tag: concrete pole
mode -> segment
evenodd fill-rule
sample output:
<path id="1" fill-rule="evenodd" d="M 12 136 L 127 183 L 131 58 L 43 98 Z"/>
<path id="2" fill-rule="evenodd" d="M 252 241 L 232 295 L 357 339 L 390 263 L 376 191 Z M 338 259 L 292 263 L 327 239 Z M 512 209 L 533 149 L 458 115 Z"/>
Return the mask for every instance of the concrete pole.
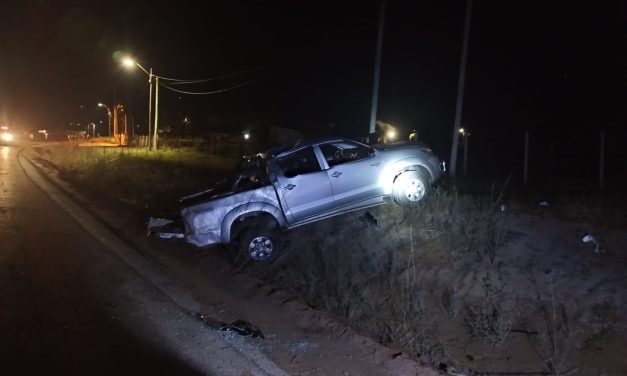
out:
<path id="1" fill-rule="evenodd" d="M 154 127 L 153 148 L 155 150 L 157 150 L 158 140 L 158 108 L 159 78 L 157 75 L 155 78 L 155 108 Z"/>
<path id="2" fill-rule="evenodd" d="M 153 77 L 152 68 L 150 68 L 149 77 L 149 97 L 148 118 L 148 141 L 147 145 L 150 151 L 152 148 L 151 140 L 152 124 L 152 105 Z"/>
<path id="3" fill-rule="evenodd" d="M 369 131 L 369 135 L 375 133 L 377 117 L 378 97 L 379 89 L 380 71 L 382 48 L 385 13 L 385 0 L 381 0 L 381 4 L 379 20 L 379 26 L 378 31 L 376 53 L 374 75 L 373 91 L 372 96 L 371 111 Z"/>
<path id="4" fill-rule="evenodd" d="M 115 103 L 114 102 L 113 109 L 113 136 L 117 141 L 118 135 L 118 105 Z"/>
<path id="5" fill-rule="evenodd" d="M 108 118 L 108 137 L 111 138 L 112 130 L 112 114 L 110 110 L 106 106 Z"/>
<path id="6" fill-rule="evenodd" d="M 470 25 L 471 21 L 472 0 L 468 0 L 467 3 L 462 51 L 459 72 L 459 77 L 457 95 L 457 100 L 453 134 L 451 154 L 449 174 L 453 178 L 455 178 L 456 172 L 457 155 L 459 142 L 459 131 L 461 122 L 463 103 L 463 95 L 465 83 L 465 76 L 467 55 L 469 40 Z"/>

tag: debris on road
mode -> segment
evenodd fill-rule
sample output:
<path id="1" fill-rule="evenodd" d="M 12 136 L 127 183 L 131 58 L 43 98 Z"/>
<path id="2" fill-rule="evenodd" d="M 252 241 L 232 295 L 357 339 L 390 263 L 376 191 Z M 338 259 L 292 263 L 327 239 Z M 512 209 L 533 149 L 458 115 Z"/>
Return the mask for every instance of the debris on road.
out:
<path id="1" fill-rule="evenodd" d="M 202 321 L 204 325 L 214 330 L 229 332 L 233 332 L 239 335 L 244 336 L 249 336 L 253 338 L 258 338 L 265 339 L 265 337 L 258 327 L 246 321 L 240 319 L 236 320 L 231 323 L 222 322 L 214 319 L 204 314 L 200 313 L 194 313 L 193 316 Z"/>
<path id="2" fill-rule="evenodd" d="M 258 337 L 263 339 L 265 338 L 263 334 L 257 327 L 250 323 L 243 320 L 237 320 L 229 324 L 223 325 L 220 329 L 220 331 L 231 331 L 243 336 L 251 336 L 253 339 Z"/>

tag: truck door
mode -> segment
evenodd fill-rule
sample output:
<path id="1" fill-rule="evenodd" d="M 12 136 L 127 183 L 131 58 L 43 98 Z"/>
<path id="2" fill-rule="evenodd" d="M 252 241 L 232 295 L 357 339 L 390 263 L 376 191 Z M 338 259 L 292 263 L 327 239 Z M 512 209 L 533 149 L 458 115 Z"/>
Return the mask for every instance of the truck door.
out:
<path id="1" fill-rule="evenodd" d="M 327 172 L 322 170 L 312 147 L 307 147 L 278 158 L 276 164 L 280 170 L 277 174 L 277 187 L 288 222 L 293 223 L 325 212 L 333 208 L 333 193 Z"/>
<path id="2" fill-rule="evenodd" d="M 329 167 L 327 172 L 333 190 L 336 208 L 338 208 L 383 195 L 383 189 L 380 184 L 380 176 L 383 170 L 379 156 L 368 146 L 350 141 L 335 141 L 318 145 Z"/>

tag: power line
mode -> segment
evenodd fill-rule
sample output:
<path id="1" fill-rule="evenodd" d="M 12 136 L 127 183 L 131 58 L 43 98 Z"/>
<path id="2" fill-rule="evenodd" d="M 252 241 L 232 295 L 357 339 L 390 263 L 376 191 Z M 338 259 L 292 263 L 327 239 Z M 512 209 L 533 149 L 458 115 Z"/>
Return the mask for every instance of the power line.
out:
<path id="1" fill-rule="evenodd" d="M 160 76 L 154 75 L 155 77 L 159 77 L 159 79 L 168 81 L 172 81 L 173 84 L 187 84 L 207 82 L 223 79 L 229 78 L 241 75 L 252 72 L 252 68 L 247 70 L 239 71 L 240 72 L 231 73 L 223 75 L 210 78 L 200 79 L 181 79 L 171 78 Z"/>
<path id="2" fill-rule="evenodd" d="M 177 89 L 162 82 L 159 82 L 159 85 L 176 93 L 192 95 L 208 95 L 226 92 L 249 85 L 255 82 L 265 78 L 275 73 L 277 68 L 291 65 L 297 62 L 307 55 L 323 49 L 327 46 L 331 35 L 326 37 L 316 43 L 308 49 L 299 53 L 295 53 L 294 55 L 285 57 L 271 65 L 273 71 L 261 76 L 230 87 L 222 89 L 201 92 L 184 90 Z M 248 69 L 240 71 L 210 78 L 202 79 L 180 79 L 153 75 L 160 78 L 158 79 L 166 81 L 171 85 L 179 85 L 194 84 L 215 81 L 239 76 L 256 71 L 253 69 Z M 342 31 L 344 35 L 350 35 L 356 33 L 356 28 L 349 29 L 344 28 L 332 34 L 339 35 Z"/>
<path id="3" fill-rule="evenodd" d="M 181 90 L 173 88 L 167 85 L 160 82 L 159 85 L 167 89 L 181 94 L 196 95 L 208 95 L 221 93 L 229 91 L 249 85 L 266 77 L 271 74 L 267 74 L 267 75 L 259 77 L 228 88 L 210 91 L 200 92 L 194 92 Z"/>

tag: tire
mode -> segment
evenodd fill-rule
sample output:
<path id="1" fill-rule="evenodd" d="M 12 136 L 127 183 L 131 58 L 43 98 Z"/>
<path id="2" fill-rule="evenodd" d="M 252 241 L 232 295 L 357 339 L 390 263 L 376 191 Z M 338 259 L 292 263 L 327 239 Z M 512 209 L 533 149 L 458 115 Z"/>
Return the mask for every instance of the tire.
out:
<path id="1" fill-rule="evenodd" d="M 392 193 L 395 202 L 399 205 L 405 207 L 409 207 L 414 206 L 422 202 L 431 194 L 432 188 L 429 174 L 422 169 L 406 171 L 398 176 L 394 182 Z"/>
<path id="2" fill-rule="evenodd" d="M 275 224 L 270 223 L 257 223 L 244 230 L 242 235 L 239 240 L 238 245 L 239 254 L 256 263 L 269 263 L 275 260 L 280 255 L 280 247 Z"/>

